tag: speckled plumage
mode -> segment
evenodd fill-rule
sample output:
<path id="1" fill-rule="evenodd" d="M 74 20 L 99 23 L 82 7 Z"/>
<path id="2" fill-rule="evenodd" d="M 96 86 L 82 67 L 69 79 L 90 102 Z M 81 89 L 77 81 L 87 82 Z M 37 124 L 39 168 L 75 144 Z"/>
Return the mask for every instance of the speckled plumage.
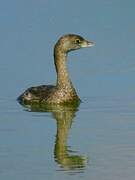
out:
<path id="1" fill-rule="evenodd" d="M 80 36 L 72 34 L 62 36 L 55 45 L 54 50 L 54 58 L 55 68 L 56 66 L 57 79 L 56 86 L 48 85 L 43 85 L 35 87 L 28 88 L 25 92 L 18 97 L 18 101 L 21 103 L 26 104 L 36 103 L 55 104 L 59 104 L 70 103 L 80 101 L 75 89 L 73 86 L 71 81 L 68 75 L 67 66 L 66 67 L 67 56 L 68 52 L 79 49 L 84 47 L 88 47 L 93 46 L 93 42 L 90 42 L 86 40 Z"/>

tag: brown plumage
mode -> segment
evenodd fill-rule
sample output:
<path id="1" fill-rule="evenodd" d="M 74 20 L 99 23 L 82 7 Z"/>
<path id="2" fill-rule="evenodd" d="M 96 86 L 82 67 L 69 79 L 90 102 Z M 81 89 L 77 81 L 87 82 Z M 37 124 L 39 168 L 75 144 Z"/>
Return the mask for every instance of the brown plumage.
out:
<path id="1" fill-rule="evenodd" d="M 55 86 L 49 85 L 43 85 L 35 87 L 28 88 L 23 94 L 18 97 L 18 101 L 21 103 L 26 104 L 36 103 L 55 104 L 60 104 L 71 103 L 75 102 L 80 101 L 80 100 L 72 83 L 68 75 L 67 66 L 66 67 L 67 56 L 68 52 L 82 48 L 86 47 L 90 47 L 94 45 L 94 43 L 86 40 L 80 36 L 78 35 L 73 34 L 69 34 L 61 37 L 55 45 L 54 50 L 54 60 L 57 76 L 57 81 Z"/>

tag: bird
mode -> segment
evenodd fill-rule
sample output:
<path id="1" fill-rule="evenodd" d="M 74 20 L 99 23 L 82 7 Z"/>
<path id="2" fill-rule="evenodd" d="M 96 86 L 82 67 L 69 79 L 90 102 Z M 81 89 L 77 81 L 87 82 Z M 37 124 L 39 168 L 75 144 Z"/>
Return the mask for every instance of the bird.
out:
<path id="1" fill-rule="evenodd" d="M 83 48 L 90 47 L 94 46 L 95 43 L 91 41 L 85 39 L 81 36 L 76 34 L 66 34 L 59 38 L 55 45 L 54 46 L 54 61 L 57 77 L 56 81 L 56 85 L 42 85 L 31 87 L 24 91 L 17 99 L 20 103 L 27 104 L 56 104 L 72 104 L 81 101 L 77 93 L 69 76 L 67 68 L 67 57 L 69 52 Z"/>

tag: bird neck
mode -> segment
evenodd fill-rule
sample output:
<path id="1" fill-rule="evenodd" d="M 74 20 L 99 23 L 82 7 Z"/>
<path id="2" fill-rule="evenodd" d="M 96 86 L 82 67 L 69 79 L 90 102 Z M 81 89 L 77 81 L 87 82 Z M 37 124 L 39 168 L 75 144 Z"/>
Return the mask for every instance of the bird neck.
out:
<path id="1" fill-rule="evenodd" d="M 60 49 L 62 49 L 62 48 L 58 46 L 59 47 L 55 46 L 54 53 L 54 61 L 56 69 L 57 77 L 57 86 L 64 87 L 72 87 L 72 83 L 69 77 L 67 67 L 66 60 L 67 62 L 67 53 L 66 53 Z"/>

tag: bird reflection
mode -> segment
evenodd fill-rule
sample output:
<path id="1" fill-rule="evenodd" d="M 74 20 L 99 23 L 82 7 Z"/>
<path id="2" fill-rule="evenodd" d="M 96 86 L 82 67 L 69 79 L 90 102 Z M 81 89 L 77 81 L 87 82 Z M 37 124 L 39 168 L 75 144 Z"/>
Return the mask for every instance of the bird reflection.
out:
<path id="1" fill-rule="evenodd" d="M 69 131 L 71 127 L 72 123 L 78 109 L 79 105 L 79 102 L 78 104 L 68 105 L 36 105 L 38 104 L 32 105 L 24 105 L 23 103 L 23 106 L 27 107 L 30 111 L 39 112 L 51 112 L 53 116 L 53 117 L 56 121 L 57 126 L 57 130 L 55 143 L 54 150 L 54 158 L 55 160 L 60 166 L 62 168 L 65 170 L 76 170 L 83 169 L 85 166 L 87 161 L 87 157 L 82 155 L 77 155 L 71 150 L 69 150 L 67 143 Z"/>

